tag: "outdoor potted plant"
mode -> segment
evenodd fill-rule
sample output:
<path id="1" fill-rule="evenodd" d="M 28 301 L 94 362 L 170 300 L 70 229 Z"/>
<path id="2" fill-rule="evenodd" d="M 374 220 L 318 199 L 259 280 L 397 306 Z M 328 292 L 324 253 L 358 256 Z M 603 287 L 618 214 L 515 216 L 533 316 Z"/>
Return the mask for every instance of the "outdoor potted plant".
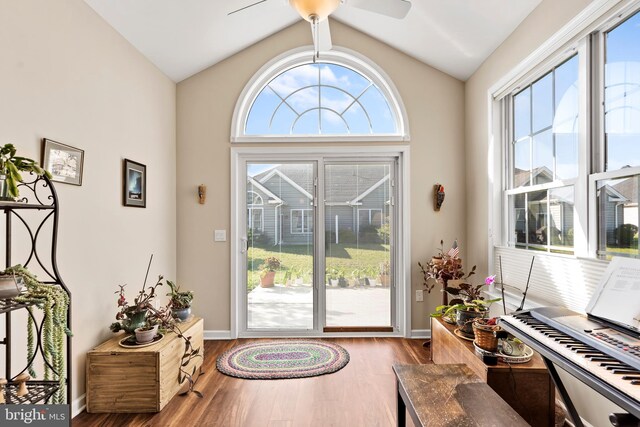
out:
<path id="1" fill-rule="evenodd" d="M 369 267 L 365 269 L 364 273 L 366 277 L 365 278 L 365 284 L 371 287 L 373 287 L 377 286 L 378 270 L 374 267 Z"/>
<path id="2" fill-rule="evenodd" d="M 173 317 L 178 319 L 181 321 L 186 321 L 191 314 L 191 306 L 194 296 L 192 291 L 181 291 L 179 286 L 174 283 L 174 282 L 167 280 L 167 284 L 171 291 L 165 295 L 170 296 Z"/>
<path id="3" fill-rule="evenodd" d="M 24 180 L 19 172 L 28 172 L 40 176 L 45 175 L 50 179 L 52 174 L 40 167 L 36 161 L 25 157 L 16 156 L 16 149 L 14 145 L 10 143 L 0 147 L 0 200 L 5 200 L 12 201 L 19 196 L 18 183 Z"/>
<path id="4" fill-rule="evenodd" d="M 386 287 L 390 286 L 390 276 L 391 272 L 390 261 L 389 262 L 388 260 L 381 263 L 380 262 L 379 271 L 379 280 L 382 286 Z"/>
<path id="5" fill-rule="evenodd" d="M 327 267 L 325 271 L 327 283 L 331 286 L 336 287 L 338 286 L 338 272 L 337 268 L 333 267 L 331 268 Z"/>
<path id="6" fill-rule="evenodd" d="M 356 268 L 351 272 L 352 282 L 353 286 L 360 286 L 364 285 L 364 279 L 363 281 L 364 272 L 363 270 Z"/>
<path id="7" fill-rule="evenodd" d="M 337 269 L 338 281 L 338 286 L 343 288 L 348 287 L 348 282 L 345 276 L 346 272 L 343 268 L 339 268 Z"/>
<path id="8" fill-rule="evenodd" d="M 282 262 L 276 257 L 267 257 L 264 261 L 260 268 L 261 268 L 260 283 L 261 287 L 265 288 L 274 286 L 276 270 L 280 268 Z"/>

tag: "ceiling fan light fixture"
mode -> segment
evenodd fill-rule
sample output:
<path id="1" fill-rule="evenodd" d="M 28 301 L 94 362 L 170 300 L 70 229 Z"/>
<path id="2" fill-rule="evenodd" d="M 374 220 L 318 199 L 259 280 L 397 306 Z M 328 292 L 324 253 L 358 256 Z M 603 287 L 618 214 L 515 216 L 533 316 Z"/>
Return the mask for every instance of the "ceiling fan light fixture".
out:
<path id="1" fill-rule="evenodd" d="M 300 14 L 302 18 L 310 22 L 313 22 L 314 18 L 318 21 L 322 21 L 335 11 L 341 2 L 341 0 L 289 0 L 289 2 L 296 10 Z"/>

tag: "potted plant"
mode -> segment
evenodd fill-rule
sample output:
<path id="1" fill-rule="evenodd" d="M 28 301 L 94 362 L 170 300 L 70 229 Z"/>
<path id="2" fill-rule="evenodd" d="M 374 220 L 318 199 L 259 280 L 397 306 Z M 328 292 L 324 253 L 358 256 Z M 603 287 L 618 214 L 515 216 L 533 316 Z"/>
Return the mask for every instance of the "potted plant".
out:
<path id="1" fill-rule="evenodd" d="M 342 287 L 343 288 L 348 287 L 348 282 L 345 276 L 346 274 L 345 270 L 343 268 L 339 268 L 337 269 L 338 283 L 338 287 Z"/>
<path id="2" fill-rule="evenodd" d="M 458 256 L 457 243 L 449 252 L 444 252 L 444 243 L 441 239 L 441 246 L 437 255 L 433 256 L 430 261 L 425 264 L 418 262 L 420 268 L 423 275 L 423 284 L 429 294 L 437 283 L 442 287 L 443 292 L 442 299 L 442 305 L 449 305 L 448 297 L 445 290 L 449 285 L 449 281 L 458 280 L 466 280 L 475 273 L 476 266 L 473 266 L 470 272 L 466 275 L 462 267 L 462 261 Z"/>
<path id="3" fill-rule="evenodd" d="M 497 324 L 497 320 L 494 316 L 493 318 L 485 318 L 475 319 L 472 324 L 476 345 L 484 350 L 492 352 L 496 352 L 498 348 L 498 338 L 493 333 L 502 329 Z"/>
<path id="4" fill-rule="evenodd" d="M 390 286 L 390 278 L 391 270 L 390 261 L 387 260 L 379 264 L 379 280 L 382 286 L 386 287 Z"/>
<path id="5" fill-rule="evenodd" d="M 490 276 L 485 279 L 484 283 L 477 285 L 473 285 L 466 283 L 462 283 L 457 287 L 446 287 L 444 291 L 457 298 L 451 300 L 451 303 L 436 307 L 436 311 L 432 313 L 432 317 L 443 317 L 444 320 L 450 322 L 455 318 L 455 322 L 458 326 L 462 334 L 468 337 L 473 337 L 473 321 L 478 318 L 483 318 L 487 316 L 491 304 L 501 300 L 500 298 L 488 300 L 485 300 L 482 294 L 484 287 L 493 284 L 495 276 Z"/>
<path id="6" fill-rule="evenodd" d="M 263 265 L 260 265 L 261 272 L 260 279 L 260 283 L 261 287 L 265 288 L 274 286 L 276 270 L 280 268 L 282 262 L 276 257 L 269 257 L 264 260 Z"/>
<path id="7" fill-rule="evenodd" d="M 378 270 L 374 267 L 369 266 L 371 267 L 367 267 L 364 271 L 365 279 L 365 285 L 372 287 L 375 287 L 377 284 Z"/>
<path id="8" fill-rule="evenodd" d="M 40 167 L 36 161 L 25 157 L 16 156 L 16 149 L 14 145 L 10 143 L 0 147 L 0 200 L 7 200 L 12 201 L 19 196 L 18 183 L 24 180 L 19 172 L 28 172 L 40 176 L 45 175 L 51 179 L 51 174 Z"/>
<path id="9" fill-rule="evenodd" d="M 325 271 L 326 278 L 327 282 L 330 286 L 337 287 L 338 285 L 338 269 L 334 267 L 331 268 L 327 267 Z"/>
<path id="10" fill-rule="evenodd" d="M 353 286 L 363 286 L 364 284 L 364 279 L 363 281 L 364 274 L 364 270 L 357 268 L 353 270 L 351 274 Z"/>
<path id="11" fill-rule="evenodd" d="M 119 308 L 116 318 L 118 321 L 111 324 L 110 328 L 112 332 L 116 332 L 123 330 L 128 333 L 134 333 L 135 329 L 143 327 L 147 325 L 147 317 L 150 307 L 153 307 L 152 302 L 156 295 L 156 289 L 162 285 L 163 276 L 159 276 L 156 284 L 147 288 L 146 285 L 146 279 L 142 288 L 136 296 L 132 305 L 129 304 L 125 296 L 125 289 L 126 285 L 118 285 L 120 289 L 114 293 L 119 295 L 117 303 Z"/>
<path id="12" fill-rule="evenodd" d="M 192 291 L 181 291 L 179 286 L 174 283 L 174 282 L 167 280 L 167 284 L 171 291 L 165 295 L 170 296 L 170 301 L 172 309 L 172 313 L 173 317 L 181 321 L 187 321 L 191 313 L 191 306 L 194 296 Z"/>
<path id="13" fill-rule="evenodd" d="M 135 335 L 137 343 L 142 344 L 148 343 L 153 341 L 157 334 L 159 325 L 157 324 L 146 324 L 146 325 L 135 329 Z"/>

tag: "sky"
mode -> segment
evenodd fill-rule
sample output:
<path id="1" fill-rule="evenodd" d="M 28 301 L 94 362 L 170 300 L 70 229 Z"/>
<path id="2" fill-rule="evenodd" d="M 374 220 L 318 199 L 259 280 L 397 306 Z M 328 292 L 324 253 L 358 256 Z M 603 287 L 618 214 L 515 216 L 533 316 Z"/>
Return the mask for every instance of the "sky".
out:
<path id="1" fill-rule="evenodd" d="M 251 108 L 247 121 L 245 131 L 247 135 L 256 135 L 373 134 L 392 134 L 397 132 L 396 121 L 386 100 L 379 89 L 368 79 L 354 70 L 339 65 L 327 63 L 298 65 L 275 77 L 258 95 Z"/>

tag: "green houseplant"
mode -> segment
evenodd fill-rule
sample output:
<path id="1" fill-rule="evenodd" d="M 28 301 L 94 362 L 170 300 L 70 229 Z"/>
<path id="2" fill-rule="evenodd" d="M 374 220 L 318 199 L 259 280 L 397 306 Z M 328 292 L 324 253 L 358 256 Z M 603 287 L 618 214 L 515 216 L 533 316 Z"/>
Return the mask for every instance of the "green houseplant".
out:
<path id="1" fill-rule="evenodd" d="M 451 300 L 450 304 L 443 305 L 436 307 L 436 311 L 430 315 L 433 317 L 443 317 L 444 320 L 453 323 L 453 318 L 460 329 L 461 333 L 469 337 L 473 337 L 473 331 L 472 324 L 475 319 L 480 318 L 486 318 L 491 304 L 501 300 L 500 298 L 495 299 L 485 300 L 482 294 L 485 286 L 491 285 L 494 281 L 495 276 L 490 276 L 485 279 L 484 283 L 476 285 L 472 285 L 467 283 L 462 283 L 457 287 L 445 287 L 445 292 L 457 298 Z"/>
<path id="2" fill-rule="evenodd" d="M 186 321 L 191 314 L 191 306 L 194 296 L 192 291 L 181 291 L 179 286 L 174 283 L 174 282 L 167 280 L 167 284 L 171 291 L 165 295 L 170 296 L 170 301 L 173 316 L 181 321 Z"/>
<path id="3" fill-rule="evenodd" d="M 11 276 L 23 278 L 27 291 L 14 298 L 15 301 L 26 303 L 34 303 L 36 307 L 43 311 L 44 317 L 41 334 L 43 357 L 49 363 L 44 363 L 44 380 L 57 379 L 60 386 L 53 396 L 53 403 L 64 403 L 66 377 L 64 376 L 65 350 L 65 336 L 73 336 L 66 321 L 69 307 L 69 296 L 63 289 L 56 285 L 45 284 L 38 280 L 36 276 L 27 269 L 20 265 L 16 265 L 5 270 L 0 276 Z M 27 358 L 30 362 L 27 368 L 29 373 L 33 377 L 37 376 L 33 367 L 33 363 L 36 350 L 36 339 L 37 329 L 33 315 L 33 306 L 27 308 L 29 314 L 27 324 Z"/>
<path id="4" fill-rule="evenodd" d="M 260 283 L 261 287 L 265 288 L 274 286 L 276 270 L 280 269 L 281 263 L 280 258 L 274 257 L 267 257 L 264 261 L 262 265 L 260 265 L 261 272 L 260 277 Z"/>
<path id="5" fill-rule="evenodd" d="M 28 172 L 40 176 L 45 175 L 51 179 L 51 174 L 43 169 L 36 161 L 26 157 L 16 156 L 16 147 L 10 143 L 0 147 L 0 200 L 13 200 L 19 196 L 18 183 L 24 180 L 19 172 Z"/>

